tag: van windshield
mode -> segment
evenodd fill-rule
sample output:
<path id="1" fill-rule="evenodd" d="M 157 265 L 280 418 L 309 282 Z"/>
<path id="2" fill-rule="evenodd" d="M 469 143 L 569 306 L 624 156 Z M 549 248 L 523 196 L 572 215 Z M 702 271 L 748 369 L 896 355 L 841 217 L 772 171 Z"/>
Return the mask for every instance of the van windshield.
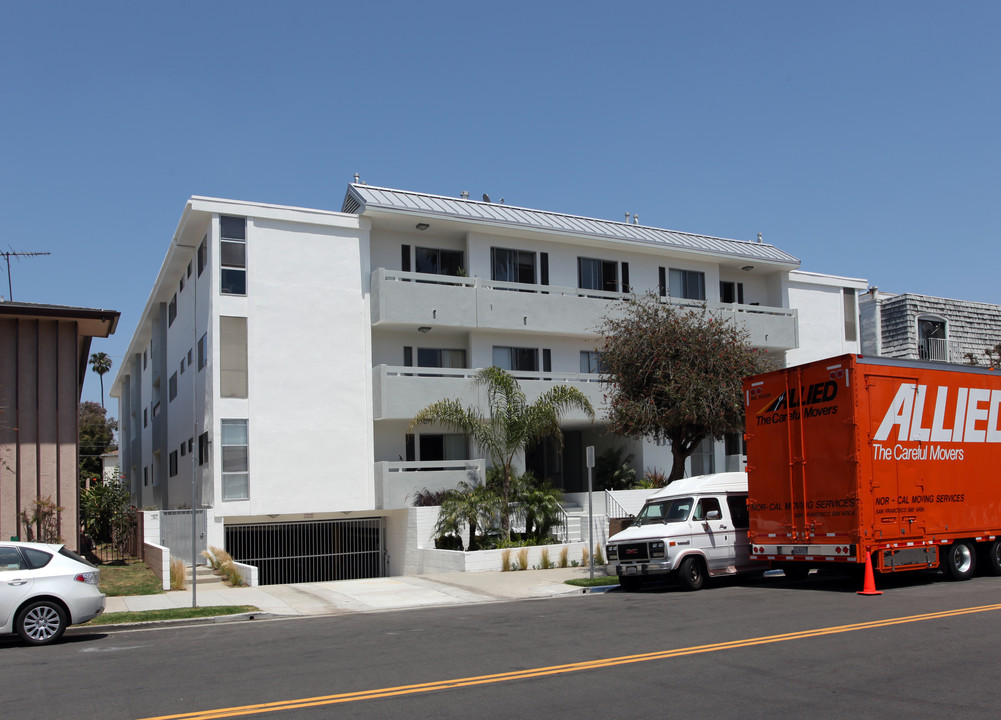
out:
<path id="1" fill-rule="evenodd" d="M 645 505 L 637 516 L 633 524 L 639 526 L 646 524 L 681 522 L 688 520 L 693 504 L 693 497 L 685 497 L 649 502 Z"/>

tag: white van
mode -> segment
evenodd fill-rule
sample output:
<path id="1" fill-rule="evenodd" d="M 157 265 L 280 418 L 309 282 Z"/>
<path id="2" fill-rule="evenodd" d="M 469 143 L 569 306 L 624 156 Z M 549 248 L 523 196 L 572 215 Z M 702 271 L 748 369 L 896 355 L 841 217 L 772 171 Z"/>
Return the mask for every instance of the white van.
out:
<path id="1" fill-rule="evenodd" d="M 649 497 L 633 524 L 609 539 L 606 550 L 609 572 L 614 568 L 623 590 L 635 589 L 644 577 L 674 575 L 685 590 L 699 590 L 706 578 L 767 569 L 769 564 L 750 561 L 748 538 L 747 477 L 745 472 L 728 472 L 694 477 L 677 480 Z"/>

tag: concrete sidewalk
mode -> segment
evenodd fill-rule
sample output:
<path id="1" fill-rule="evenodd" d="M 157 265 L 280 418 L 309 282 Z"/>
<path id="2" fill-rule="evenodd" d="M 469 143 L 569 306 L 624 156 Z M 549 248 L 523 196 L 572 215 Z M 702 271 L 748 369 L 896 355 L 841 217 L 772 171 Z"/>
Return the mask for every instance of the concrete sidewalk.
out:
<path id="1" fill-rule="evenodd" d="M 589 569 L 585 567 L 528 571 L 452 573 L 253 587 L 229 587 L 221 583 L 199 584 L 196 594 L 197 605 L 203 607 L 219 605 L 249 605 L 258 607 L 261 612 L 278 615 L 321 615 L 454 605 L 580 594 L 586 589 L 565 584 L 566 579 L 589 577 Z M 105 613 L 192 607 L 191 589 L 144 596 L 108 597 Z M 604 576 L 603 569 L 596 569 L 595 577 Z"/>

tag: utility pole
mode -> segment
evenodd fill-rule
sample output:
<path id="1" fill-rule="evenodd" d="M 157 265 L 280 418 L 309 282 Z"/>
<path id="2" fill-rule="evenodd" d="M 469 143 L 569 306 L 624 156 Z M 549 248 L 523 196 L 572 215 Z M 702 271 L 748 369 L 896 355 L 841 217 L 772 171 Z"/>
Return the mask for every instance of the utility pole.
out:
<path id="1" fill-rule="evenodd" d="M 0 251 L 0 255 L 4 257 L 6 265 L 8 278 L 8 300 L 13 300 L 12 291 L 10 261 L 12 257 L 19 260 L 22 257 L 29 257 L 46 256 L 52 254 L 49 252 L 24 252 L 14 251 L 12 248 L 6 251 Z"/>

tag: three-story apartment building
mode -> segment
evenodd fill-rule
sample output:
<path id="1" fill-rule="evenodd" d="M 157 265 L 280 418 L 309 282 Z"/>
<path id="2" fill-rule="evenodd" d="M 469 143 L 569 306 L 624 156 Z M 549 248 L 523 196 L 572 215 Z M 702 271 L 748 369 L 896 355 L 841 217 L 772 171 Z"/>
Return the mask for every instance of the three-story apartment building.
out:
<path id="1" fill-rule="evenodd" d="M 585 447 L 625 446 L 638 470 L 670 467 L 670 448 L 610 436 L 603 427 L 598 327 L 632 293 L 654 292 L 669 303 L 702 305 L 731 318 L 746 330 L 752 343 L 785 363 L 858 350 L 855 295 L 865 281 L 798 271 L 799 260 L 769 244 L 724 239 L 494 203 L 349 184 L 341 212 L 192 197 L 184 211 L 111 393 L 120 399 L 122 467 L 138 504 L 165 509 L 196 506 L 209 508 L 208 536 L 259 566 L 268 554 L 343 554 L 362 547 L 349 576 L 406 571 L 407 509 L 416 490 L 454 487 L 459 480 L 483 479 L 486 459 L 463 437 L 432 426 L 408 431 L 409 420 L 424 406 L 446 397 L 484 405 L 471 379 L 478 368 L 495 364 L 512 372 L 531 400 L 555 383 L 573 384 L 587 395 L 600 416 L 594 424 L 581 414 L 565 417 L 563 450 L 545 443 L 522 458 L 522 465 L 570 492 L 586 489 Z M 740 437 L 702 447 L 692 460 L 692 472 L 740 468 Z M 388 549 L 394 559 L 387 567 L 380 555 Z"/>

